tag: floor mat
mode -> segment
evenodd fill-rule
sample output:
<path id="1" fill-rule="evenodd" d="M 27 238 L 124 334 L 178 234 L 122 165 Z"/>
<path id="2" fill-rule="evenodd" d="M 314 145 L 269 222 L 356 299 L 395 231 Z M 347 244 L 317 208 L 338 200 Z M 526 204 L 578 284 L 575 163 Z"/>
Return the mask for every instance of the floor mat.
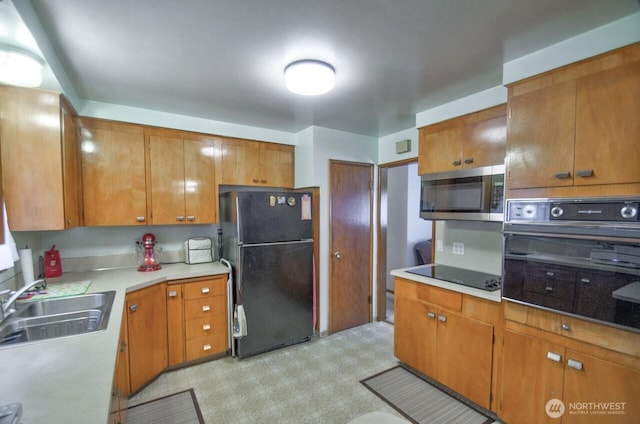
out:
<path id="1" fill-rule="evenodd" d="M 429 383 L 401 366 L 397 366 L 363 380 L 362 384 L 408 419 L 415 423 L 444 424 L 481 424 L 494 423 L 493 419 L 481 413 Z"/>
<path id="2" fill-rule="evenodd" d="M 127 409 L 127 423 L 132 424 L 205 424 L 193 389 L 190 389 L 185 391 L 133 406 Z"/>

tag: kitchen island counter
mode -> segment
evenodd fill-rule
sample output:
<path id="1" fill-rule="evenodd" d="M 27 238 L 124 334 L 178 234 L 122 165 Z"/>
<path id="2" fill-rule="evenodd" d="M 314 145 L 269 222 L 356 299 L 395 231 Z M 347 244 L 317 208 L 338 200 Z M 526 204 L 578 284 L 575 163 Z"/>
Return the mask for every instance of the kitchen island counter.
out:
<path id="1" fill-rule="evenodd" d="M 466 286 L 459 284 L 440 280 L 415 274 L 407 271 L 424 267 L 424 265 L 418 266 L 392 270 L 390 273 L 391 275 L 420 283 L 429 285 L 453 291 L 499 303 L 501 302 L 501 290 L 489 291 Z"/>
<path id="2" fill-rule="evenodd" d="M 122 316 L 126 293 L 165 281 L 224 274 L 230 271 L 224 266 L 216 262 L 196 265 L 178 264 L 163 264 L 162 269 L 152 272 L 138 272 L 135 267 L 109 270 L 68 273 L 59 278 L 47 279 L 48 284 L 77 281 L 92 280 L 87 293 L 91 293 L 114 290 L 116 294 L 106 330 L 80 335 L 0 348 L 0 406 L 18 402 L 22 403 L 23 411 L 22 422 L 35 424 L 46 423 L 106 423 L 108 419 L 114 373 Z"/>

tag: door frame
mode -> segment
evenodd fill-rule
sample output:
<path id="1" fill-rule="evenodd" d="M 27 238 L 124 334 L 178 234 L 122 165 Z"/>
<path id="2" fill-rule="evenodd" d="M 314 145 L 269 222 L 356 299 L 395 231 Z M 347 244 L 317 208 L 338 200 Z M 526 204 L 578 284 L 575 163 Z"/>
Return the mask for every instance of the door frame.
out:
<path id="1" fill-rule="evenodd" d="M 327 257 L 329 258 L 328 263 L 328 326 L 327 330 L 328 334 L 334 333 L 332 326 L 331 316 L 333 307 L 331 300 L 333 267 L 333 261 L 331 260 L 332 252 L 332 232 L 333 218 L 331 212 L 332 195 L 331 190 L 331 168 L 332 164 L 341 164 L 367 167 L 370 171 L 370 186 L 369 190 L 370 202 L 369 221 L 373 224 L 374 217 L 373 215 L 375 206 L 373 197 L 374 193 L 373 189 L 375 164 L 373 163 L 329 159 L 329 171 L 328 222 L 329 226 L 328 230 L 328 246 Z M 373 315 L 373 303 L 372 299 L 373 293 L 373 285 L 374 257 L 373 253 L 374 237 L 374 226 L 370 224 L 369 233 L 369 262 L 368 266 L 369 270 L 369 306 L 368 321 L 372 323 Z"/>

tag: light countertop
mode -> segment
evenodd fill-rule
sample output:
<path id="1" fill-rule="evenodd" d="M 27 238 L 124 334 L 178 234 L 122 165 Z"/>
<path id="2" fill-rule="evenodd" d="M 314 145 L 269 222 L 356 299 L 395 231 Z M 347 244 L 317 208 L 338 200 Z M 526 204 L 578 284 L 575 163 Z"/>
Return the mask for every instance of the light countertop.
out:
<path id="1" fill-rule="evenodd" d="M 47 279 L 48 283 L 92 280 L 87 293 L 115 290 L 116 294 L 106 330 L 75 336 L 0 348 L 0 406 L 21 401 L 23 408 L 22 422 L 34 424 L 47 423 L 107 423 L 123 308 L 126 293 L 161 282 L 228 273 L 228 269 L 219 262 L 193 265 L 180 264 L 163 264 L 162 269 L 152 272 L 138 272 L 135 267 L 109 270 L 69 273 L 54 279 Z"/>
<path id="2" fill-rule="evenodd" d="M 411 273 L 406 271 L 424 267 L 426 265 L 421 265 L 419 266 L 411 267 L 394 270 L 390 272 L 391 275 L 418 282 L 424 284 L 430 285 L 473 296 L 496 302 L 501 302 L 501 290 L 488 291 L 454 283 L 444 281 Z"/>

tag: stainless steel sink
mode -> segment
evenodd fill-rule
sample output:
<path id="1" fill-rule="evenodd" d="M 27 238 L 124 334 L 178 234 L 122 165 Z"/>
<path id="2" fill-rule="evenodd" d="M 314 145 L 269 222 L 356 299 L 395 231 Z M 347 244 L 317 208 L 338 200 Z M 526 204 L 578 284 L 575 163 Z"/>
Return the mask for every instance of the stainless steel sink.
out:
<path id="1" fill-rule="evenodd" d="M 79 335 L 106 329 L 107 327 L 113 301 L 115 297 L 115 291 L 105 292 L 45 300 L 19 306 L 17 312 L 0 325 L 0 347 L 41 340 Z"/>

